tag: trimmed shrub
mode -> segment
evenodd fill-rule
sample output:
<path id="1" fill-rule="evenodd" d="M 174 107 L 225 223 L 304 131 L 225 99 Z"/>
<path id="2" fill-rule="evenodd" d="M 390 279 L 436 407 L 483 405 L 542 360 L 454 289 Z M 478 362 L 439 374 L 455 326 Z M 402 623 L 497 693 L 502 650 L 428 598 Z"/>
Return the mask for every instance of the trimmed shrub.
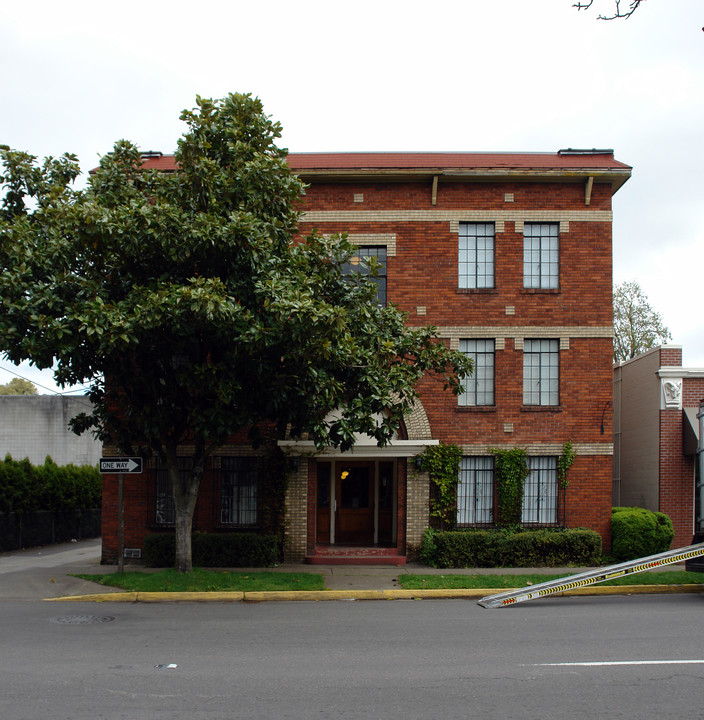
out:
<path id="1" fill-rule="evenodd" d="M 440 568 L 495 567 L 547 567 L 571 565 L 597 566 L 601 560 L 601 536 L 593 530 L 579 529 L 561 529 L 473 530 L 446 532 L 426 531 L 421 548 L 421 560 L 427 564 Z"/>
<path id="2" fill-rule="evenodd" d="M 665 552 L 670 548 L 674 535 L 673 525 L 669 517 L 663 513 L 655 512 L 642 508 L 613 507 L 611 519 L 612 537 L 612 555 L 615 560 L 625 561 Z"/>
<path id="3" fill-rule="evenodd" d="M 102 479 L 97 466 L 80 466 L 72 465 L 58 466 L 48 455 L 43 465 L 33 466 L 28 459 L 17 461 L 7 455 L 4 461 L 0 462 L 0 512 L 24 514 L 30 512 L 54 510 L 58 511 L 95 509 L 101 507 L 102 487 Z"/>
<path id="4" fill-rule="evenodd" d="M 193 533 L 192 538 L 192 551 L 193 565 L 197 567 L 270 567 L 278 561 L 278 544 L 275 536 L 251 533 Z M 142 548 L 142 560 L 147 567 L 172 567 L 175 563 L 175 535 L 168 533 L 154 533 L 145 537 Z"/>

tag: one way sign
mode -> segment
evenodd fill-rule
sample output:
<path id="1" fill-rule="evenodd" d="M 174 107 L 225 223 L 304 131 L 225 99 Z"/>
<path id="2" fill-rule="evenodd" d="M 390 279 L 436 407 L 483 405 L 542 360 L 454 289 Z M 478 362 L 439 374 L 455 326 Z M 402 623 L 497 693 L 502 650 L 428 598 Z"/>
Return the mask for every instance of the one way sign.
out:
<path id="1" fill-rule="evenodd" d="M 119 457 L 115 458 L 101 458 L 99 462 L 99 467 L 100 473 L 109 474 L 109 473 L 128 474 L 138 474 L 142 473 L 142 458 L 138 457 Z"/>

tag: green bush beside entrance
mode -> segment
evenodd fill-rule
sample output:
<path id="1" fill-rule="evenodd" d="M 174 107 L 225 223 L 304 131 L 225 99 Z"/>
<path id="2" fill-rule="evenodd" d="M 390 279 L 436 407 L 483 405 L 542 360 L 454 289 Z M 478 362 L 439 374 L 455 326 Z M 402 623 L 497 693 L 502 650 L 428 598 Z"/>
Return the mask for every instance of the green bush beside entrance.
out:
<path id="1" fill-rule="evenodd" d="M 612 555 L 615 560 L 626 561 L 668 551 L 675 535 L 672 523 L 669 517 L 662 513 L 636 507 L 614 507 L 612 511 L 611 523 L 612 533 Z"/>

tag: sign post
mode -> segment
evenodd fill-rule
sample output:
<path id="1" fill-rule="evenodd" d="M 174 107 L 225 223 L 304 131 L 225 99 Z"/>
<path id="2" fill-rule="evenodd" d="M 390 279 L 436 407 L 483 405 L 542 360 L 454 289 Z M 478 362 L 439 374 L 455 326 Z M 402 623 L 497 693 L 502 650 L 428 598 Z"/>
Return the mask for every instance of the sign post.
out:
<path id="1" fill-rule="evenodd" d="M 113 457 L 111 458 L 100 458 L 99 465 L 100 474 L 118 474 L 118 572 L 124 573 L 124 485 L 123 474 L 141 474 L 143 470 L 143 462 L 141 457 Z"/>

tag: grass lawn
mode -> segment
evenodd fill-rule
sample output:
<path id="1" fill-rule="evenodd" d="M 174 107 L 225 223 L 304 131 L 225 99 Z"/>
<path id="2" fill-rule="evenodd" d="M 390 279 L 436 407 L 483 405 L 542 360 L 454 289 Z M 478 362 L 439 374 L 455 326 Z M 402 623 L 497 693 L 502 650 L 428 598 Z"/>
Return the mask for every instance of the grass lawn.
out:
<path id="1" fill-rule="evenodd" d="M 405 589 L 454 589 L 483 588 L 519 588 L 569 576 L 569 569 L 563 574 L 535 574 L 515 575 L 493 574 L 399 575 L 398 582 Z M 650 571 L 622 576 L 599 584 L 599 586 L 614 585 L 665 585 L 704 584 L 704 574 L 684 571 Z"/>
<path id="2" fill-rule="evenodd" d="M 192 573 L 180 573 L 173 569 L 151 572 L 131 571 L 122 573 L 96 574 L 80 574 L 75 576 L 105 586 L 136 592 L 198 592 L 221 591 L 257 591 L 324 590 L 324 580 L 322 574 L 259 571 L 246 573 L 233 571 L 214 571 L 195 568 Z"/>

